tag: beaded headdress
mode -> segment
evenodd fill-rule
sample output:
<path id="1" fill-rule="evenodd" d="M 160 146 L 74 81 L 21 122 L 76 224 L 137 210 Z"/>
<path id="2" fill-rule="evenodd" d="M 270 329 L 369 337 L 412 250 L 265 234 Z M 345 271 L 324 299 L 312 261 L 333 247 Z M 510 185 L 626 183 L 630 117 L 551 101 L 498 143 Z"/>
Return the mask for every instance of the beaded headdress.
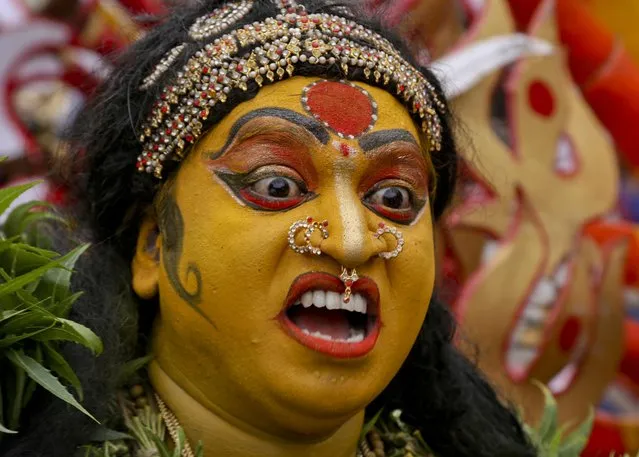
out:
<path id="1" fill-rule="evenodd" d="M 416 69 L 405 60 L 391 43 L 377 33 L 347 18 L 325 13 L 309 14 L 304 7 L 290 0 L 275 0 L 281 12 L 274 17 L 240 27 L 220 36 L 249 14 L 253 6 L 253 0 L 239 0 L 227 4 L 196 20 L 189 30 L 189 35 L 195 42 L 218 36 L 189 58 L 173 83 L 164 87 L 145 124 L 139 139 L 144 148 L 137 161 L 137 170 L 162 177 L 163 163 L 168 160 L 181 160 L 187 147 L 198 139 L 203 130 L 203 124 L 217 105 L 224 104 L 232 91 L 247 91 L 251 81 L 260 86 L 293 76 L 299 65 L 338 65 L 346 79 L 356 71 L 390 91 L 394 89 L 397 95 L 421 123 L 421 130 L 428 135 L 431 153 L 441 149 L 441 124 L 436 108 L 443 110 L 444 106 L 430 82 Z M 153 86 L 183 52 L 185 45 L 181 44 L 169 51 L 143 82 L 139 90 L 145 90 Z"/>

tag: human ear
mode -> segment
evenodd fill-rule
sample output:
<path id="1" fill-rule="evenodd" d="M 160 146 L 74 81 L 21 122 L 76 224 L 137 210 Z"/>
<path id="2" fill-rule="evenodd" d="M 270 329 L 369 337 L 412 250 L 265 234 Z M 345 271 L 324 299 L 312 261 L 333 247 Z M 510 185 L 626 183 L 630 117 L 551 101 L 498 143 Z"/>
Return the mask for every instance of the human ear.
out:
<path id="1" fill-rule="evenodd" d="M 146 217 L 140 228 L 136 246 L 136 251 L 132 261 L 132 283 L 133 289 L 138 296 L 143 299 L 152 299 L 157 295 L 158 289 L 159 268 L 161 239 L 157 221 L 150 217 Z"/>

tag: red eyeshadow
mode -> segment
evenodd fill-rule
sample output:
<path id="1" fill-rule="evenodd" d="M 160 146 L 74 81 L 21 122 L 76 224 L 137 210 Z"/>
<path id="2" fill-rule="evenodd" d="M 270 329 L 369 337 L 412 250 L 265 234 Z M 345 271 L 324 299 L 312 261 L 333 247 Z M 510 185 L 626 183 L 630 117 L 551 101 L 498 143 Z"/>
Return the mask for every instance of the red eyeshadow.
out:
<path id="1" fill-rule="evenodd" d="M 221 158 L 210 162 L 215 167 L 223 167 L 236 173 L 248 173 L 263 166 L 273 165 L 286 166 L 296 171 L 305 181 L 309 189 L 316 189 L 318 177 L 309 153 L 299 145 L 277 144 L 277 138 L 269 140 L 268 135 L 249 139 L 233 147 Z"/>
<path id="2" fill-rule="evenodd" d="M 243 189 L 238 192 L 243 199 L 252 204 L 267 209 L 276 211 L 279 210 L 283 210 L 294 207 L 303 201 L 305 197 L 297 197 L 289 199 L 274 199 L 270 200 L 259 196 L 247 189 Z"/>

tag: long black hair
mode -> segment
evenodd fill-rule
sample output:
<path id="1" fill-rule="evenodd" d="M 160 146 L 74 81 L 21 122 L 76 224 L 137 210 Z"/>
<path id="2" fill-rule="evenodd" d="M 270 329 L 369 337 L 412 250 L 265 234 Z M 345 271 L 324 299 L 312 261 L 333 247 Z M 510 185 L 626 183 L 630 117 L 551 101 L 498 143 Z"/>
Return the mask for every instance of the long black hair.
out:
<path id="1" fill-rule="evenodd" d="M 172 66 L 177 69 L 203 44 L 193 42 L 186 33 L 196 18 L 209 12 L 221 2 L 217 0 L 205 0 L 194 7 L 184 8 L 170 16 L 117 59 L 113 72 L 78 118 L 72 140 L 74 151 L 69 168 L 75 219 L 78 224 L 74 237 L 94 244 L 77 266 L 74 287 L 85 292 L 72 311 L 72 318 L 93 328 L 104 340 L 105 352 L 96 359 L 83 349 L 70 345 L 63 348 L 85 386 L 84 405 L 99 419 L 107 423 L 118 413 L 111 407 L 117 386 L 115 381 L 119 368 L 144 348 L 150 322 L 158 303 L 143 303 L 131 290 L 130 263 L 142 218 L 151 207 L 162 183 L 149 175 L 137 172 L 135 164 L 141 147 L 137 139 L 141 124 L 157 98 L 162 81 L 144 93 L 138 90 L 141 81 L 171 48 L 181 43 L 187 43 L 184 58 Z M 421 331 L 407 359 L 391 383 L 369 407 L 369 411 L 402 409 L 404 421 L 418 428 L 433 451 L 442 457 L 494 457 L 533 456 L 537 453 L 528 441 L 512 410 L 502 403 L 493 389 L 474 366 L 454 347 L 455 322 L 448 308 L 434 297 Z M 43 396 L 35 400 L 27 413 L 27 422 L 2 455 L 7 457 L 40 456 L 67 457 L 73 455 L 77 447 L 89 441 L 97 426 L 83 415 L 55 399 Z M 437 177 L 437 187 L 433 202 L 435 219 L 442 214 L 454 191 L 458 160 L 449 113 L 439 110 L 443 125 L 443 148 L 431 158 Z M 256 95 L 258 88 L 252 84 L 247 92 L 230 93 L 229 99 L 207 122 L 213 124 L 239 103 Z M 256 0 L 256 6 L 237 26 L 277 15 L 278 10 L 270 0 Z M 296 67 L 297 75 L 341 77 L 341 68 L 328 64 Z M 303 1 L 309 12 L 332 12 L 337 6 L 322 0 Z M 358 18 L 357 22 L 379 32 L 401 49 L 403 45 L 387 32 Z M 444 99 L 437 80 L 425 67 L 420 69 Z M 348 77 L 375 84 L 354 72 Z M 69 243 L 67 232 L 57 240 L 62 245 Z M 170 79 L 176 71 L 168 71 L 163 79 Z M 410 62 L 409 52 L 403 53 Z M 341 8 L 336 14 L 345 15 Z"/>

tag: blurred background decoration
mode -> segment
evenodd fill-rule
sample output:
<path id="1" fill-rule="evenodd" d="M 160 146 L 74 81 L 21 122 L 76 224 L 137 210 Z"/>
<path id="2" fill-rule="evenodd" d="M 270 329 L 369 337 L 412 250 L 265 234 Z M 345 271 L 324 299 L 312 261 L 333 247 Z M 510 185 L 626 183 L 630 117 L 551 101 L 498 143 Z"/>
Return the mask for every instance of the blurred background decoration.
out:
<path id="1" fill-rule="evenodd" d="M 166 5 L 160 0 L 3 0 L 0 4 L 0 155 L 9 158 L 0 165 L 0 185 L 44 178 L 43 183 L 23 195 L 20 201 L 37 197 L 60 203 L 64 197 L 64 186 L 60 178 L 60 168 L 64 158 L 64 139 L 67 129 L 78 110 L 109 71 L 110 56 L 133 41 L 151 24 L 166 11 Z"/>

